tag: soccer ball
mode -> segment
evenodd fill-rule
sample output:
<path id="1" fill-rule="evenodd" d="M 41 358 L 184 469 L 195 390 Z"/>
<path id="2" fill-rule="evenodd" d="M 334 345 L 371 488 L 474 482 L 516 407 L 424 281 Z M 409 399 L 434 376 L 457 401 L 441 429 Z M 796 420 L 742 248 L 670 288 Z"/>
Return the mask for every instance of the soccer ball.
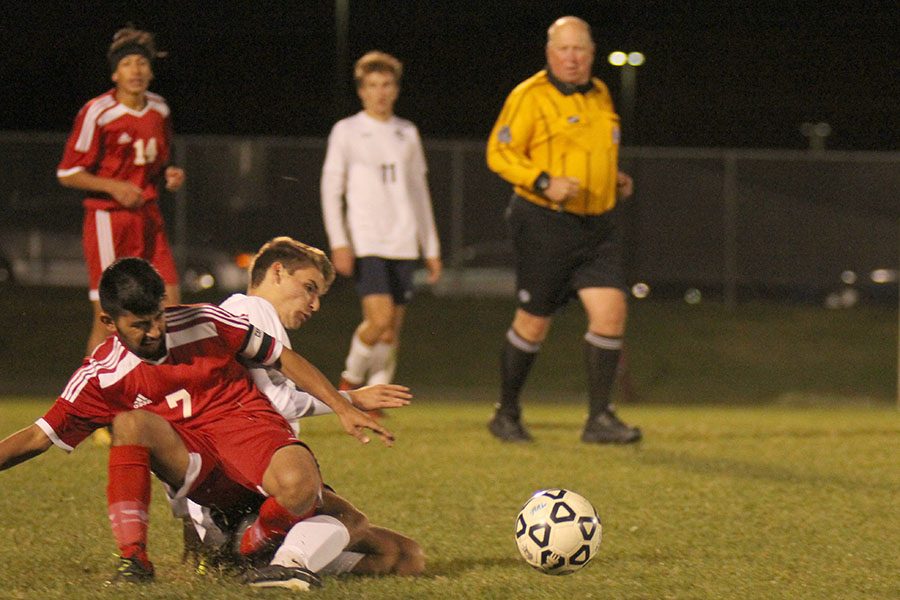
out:
<path id="1" fill-rule="evenodd" d="M 598 513 L 588 500 L 573 491 L 555 488 L 536 492 L 524 505 L 516 518 L 515 537 L 519 552 L 528 564 L 545 574 L 558 575 L 567 575 L 580 569 L 590 561 L 599 550 L 602 534 L 601 522 Z"/>

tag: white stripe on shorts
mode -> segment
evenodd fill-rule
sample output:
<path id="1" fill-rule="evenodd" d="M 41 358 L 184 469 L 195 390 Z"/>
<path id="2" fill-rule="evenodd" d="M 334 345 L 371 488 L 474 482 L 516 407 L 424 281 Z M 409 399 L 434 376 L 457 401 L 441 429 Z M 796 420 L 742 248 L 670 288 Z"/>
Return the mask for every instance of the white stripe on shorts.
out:
<path id="1" fill-rule="evenodd" d="M 95 223 L 97 234 L 97 241 L 101 270 L 104 270 L 116 259 L 112 233 L 111 219 L 109 211 L 103 210 L 96 210 Z"/>

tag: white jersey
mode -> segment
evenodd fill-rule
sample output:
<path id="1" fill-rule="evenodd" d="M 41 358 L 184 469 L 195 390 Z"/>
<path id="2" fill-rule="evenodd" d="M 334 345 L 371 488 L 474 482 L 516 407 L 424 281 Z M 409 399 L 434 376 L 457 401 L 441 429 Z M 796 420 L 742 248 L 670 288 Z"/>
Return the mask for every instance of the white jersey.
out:
<path id="1" fill-rule="evenodd" d="M 321 178 L 321 197 L 324 221 L 331 248 L 352 247 L 356 256 L 375 256 L 392 259 L 440 258 L 440 249 L 426 177 L 427 168 L 418 130 L 412 122 L 393 116 L 386 123 L 375 119 L 362 111 L 336 123 L 331 132 Z M 342 208 L 346 200 L 346 219 Z"/>
<path id="2" fill-rule="evenodd" d="M 333 412 L 331 408 L 313 396 L 299 389 L 277 369 L 270 367 L 249 369 L 253 382 L 272 403 L 276 410 L 298 430 L 297 419 L 308 416 L 314 416 Z M 291 342 L 274 306 L 263 297 L 234 294 L 221 303 L 221 307 L 233 314 L 247 318 L 251 324 L 278 340 L 286 347 L 291 348 Z"/>

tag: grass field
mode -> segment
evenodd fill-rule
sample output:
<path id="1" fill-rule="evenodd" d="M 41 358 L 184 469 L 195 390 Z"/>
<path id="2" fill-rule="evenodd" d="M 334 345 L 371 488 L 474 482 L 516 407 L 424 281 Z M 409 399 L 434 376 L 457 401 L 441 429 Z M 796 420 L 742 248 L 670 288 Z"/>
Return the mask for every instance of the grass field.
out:
<path id="1" fill-rule="evenodd" d="M 326 479 L 379 523 L 401 530 L 421 541 L 429 557 L 427 576 L 420 578 L 343 578 L 327 580 L 319 598 L 900 598 L 900 519 L 895 502 L 900 483 L 900 416 L 891 408 L 682 407 L 642 406 L 626 409 L 623 416 L 643 426 L 646 440 L 638 447 L 586 447 L 576 440 L 584 409 L 580 404 L 530 406 L 527 414 L 538 442 L 529 446 L 501 445 L 486 434 L 487 407 L 450 397 L 420 397 L 416 405 L 395 413 L 388 423 L 400 438 L 396 447 L 362 446 L 340 432 L 331 416 L 307 420 L 304 434 L 319 456 Z M 56 449 L 0 475 L 0 598 L 114 598 L 123 592 L 100 587 L 115 565 L 104 500 L 106 450 L 85 444 L 69 456 Z M 514 517 L 531 492 L 550 485 L 573 488 L 594 501 L 604 523 L 604 539 L 599 556 L 580 573 L 560 578 L 538 574 L 518 558 L 513 539 Z M 230 579 L 196 576 L 179 561 L 180 529 L 168 513 L 159 485 L 154 487 L 150 550 L 157 564 L 158 582 L 127 594 L 139 598 L 242 598 L 259 596 Z M 3 435 L 33 421 L 51 400 L 10 399 L 0 402 Z"/>
<path id="2" fill-rule="evenodd" d="M 340 432 L 330 416 L 309 420 L 303 434 L 317 452 L 327 480 L 380 524 L 399 529 L 421 541 L 430 559 L 425 578 L 331 579 L 317 595 L 322 598 L 900 598 L 900 519 L 895 498 L 900 487 L 900 414 L 896 409 L 897 306 L 871 305 L 843 311 L 763 302 L 746 303 L 731 311 L 718 303 L 632 302 L 627 345 L 636 398 L 619 398 L 622 417 L 643 427 L 646 440 L 638 447 L 592 447 L 577 441 L 585 410 L 580 340 L 585 324 L 580 310 L 567 310 L 558 317 L 525 391 L 525 415 L 538 442 L 527 447 L 500 445 L 484 428 L 496 397 L 498 350 L 514 306 L 508 299 L 434 297 L 423 293 L 410 308 L 397 379 L 414 387 L 417 402 L 388 421 L 399 437 L 396 448 L 362 447 Z M 106 451 L 86 443 L 69 456 L 57 449 L 0 475 L 0 598 L 116 598 L 123 593 L 100 588 L 116 563 L 105 509 Z M 90 314 L 81 290 L 0 287 L 0 438 L 32 422 L 45 411 L 79 363 Z M 562 579 L 541 575 L 520 561 L 513 540 L 514 519 L 521 504 L 538 488 L 570 487 L 595 502 L 605 525 L 600 555 L 582 572 Z M 197 578 L 180 561 L 180 531 L 156 486 L 150 547 L 160 575 L 157 584 L 127 593 L 136 598 L 241 598 L 258 596 L 228 578 Z M 335 379 L 359 313 L 353 290 L 340 284 L 327 297 L 321 312 L 294 337 L 295 347 Z M 186 300 L 221 300 L 211 295 Z"/>
<path id="3" fill-rule="evenodd" d="M 632 301 L 626 345 L 640 402 L 674 404 L 800 404 L 843 403 L 883 404 L 896 403 L 897 363 L 897 306 L 871 305 L 849 310 L 829 311 L 818 307 L 760 302 L 742 304 L 732 311 L 713 301 L 691 306 L 683 302 Z M 439 298 L 423 293 L 410 306 L 401 348 L 398 379 L 420 391 L 458 391 L 474 400 L 495 401 L 498 382 L 499 350 L 514 309 L 511 298 Z M 91 313 L 82 289 L 0 288 L 0 394 L 24 393 L 56 395 L 80 363 Z M 580 343 L 585 330 L 583 311 L 573 305 L 557 317 L 524 392 L 530 399 L 543 400 L 551 395 L 582 396 L 585 388 Z M 321 312 L 292 337 L 295 348 L 336 381 L 353 331 L 359 320 L 358 302 L 351 286 L 341 280 L 325 298 Z M 187 297 L 187 301 L 222 301 L 221 295 Z"/>

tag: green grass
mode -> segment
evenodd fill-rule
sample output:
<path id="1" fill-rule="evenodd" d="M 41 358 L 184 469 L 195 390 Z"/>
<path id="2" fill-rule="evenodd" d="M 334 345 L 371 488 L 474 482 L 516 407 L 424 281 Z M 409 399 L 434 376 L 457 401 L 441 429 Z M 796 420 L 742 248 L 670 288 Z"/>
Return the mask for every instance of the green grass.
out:
<path id="1" fill-rule="evenodd" d="M 557 317 L 524 393 L 525 415 L 538 442 L 526 447 L 500 445 L 487 434 L 485 424 L 497 395 L 498 352 L 515 306 L 509 299 L 439 298 L 424 293 L 410 306 L 397 379 L 413 387 L 418 400 L 387 423 L 400 436 L 396 448 L 359 447 L 328 416 L 309 421 L 303 434 L 317 452 L 327 480 L 379 523 L 406 532 L 422 542 L 429 557 L 428 575 L 418 579 L 330 579 L 320 598 L 900 598 L 900 521 L 894 497 L 900 486 L 900 418 L 897 411 L 897 307 L 872 305 L 844 311 L 762 302 L 743 304 L 732 311 L 717 303 L 632 302 L 626 343 L 637 399 L 620 402 L 622 417 L 643 427 L 646 440 L 638 447 L 587 447 L 576 441 L 585 410 L 580 342 L 585 328 L 583 312 L 573 305 Z M 57 449 L 0 475 L 0 598 L 114 598 L 122 593 L 99 588 L 116 563 L 104 505 L 106 451 L 86 444 L 68 457 Z M 0 438 L 41 416 L 79 364 L 91 314 L 82 290 L 0 287 L 0 395 Z M 518 559 L 512 533 L 516 511 L 534 490 L 553 486 L 575 488 L 595 503 L 605 524 L 601 554 L 582 572 L 562 579 L 540 575 Z M 140 598 L 245 598 L 253 593 L 228 578 L 197 579 L 180 561 L 180 532 L 156 486 L 150 544 L 160 581 L 128 595 Z M 335 380 L 360 311 L 351 287 L 341 281 L 326 298 L 321 313 L 293 337 L 295 347 Z M 187 300 L 221 300 L 210 295 Z"/>
<path id="2" fill-rule="evenodd" d="M 378 523 L 403 531 L 421 541 L 428 555 L 428 572 L 423 578 L 340 578 L 327 580 L 318 598 L 717 598 L 895 598 L 900 596 L 900 514 L 896 509 L 896 493 L 900 486 L 900 415 L 890 407 L 829 408 L 644 405 L 623 409 L 623 417 L 644 427 L 645 440 L 639 447 L 593 447 L 576 441 L 585 408 L 579 403 L 529 403 L 525 414 L 538 441 L 528 446 L 501 445 L 485 432 L 490 407 L 453 395 L 419 395 L 414 406 L 394 413 L 387 423 L 399 437 L 396 447 L 362 446 L 340 432 L 332 416 L 307 420 L 303 436 L 317 452 L 326 479 Z M 104 500 L 106 451 L 87 443 L 68 456 L 56 449 L 0 475 L 0 598 L 121 598 L 122 591 L 100 589 L 115 565 Z M 552 486 L 572 487 L 594 502 L 604 523 L 604 539 L 599 556 L 580 573 L 560 578 L 541 575 L 519 560 L 512 535 L 516 511 L 534 490 Z M 180 561 L 180 531 L 155 485 L 150 545 L 158 571 L 158 582 L 127 593 L 134 598 L 244 598 L 258 596 L 227 577 L 197 578 Z M 0 437 L 39 417 L 52 401 L 50 397 L 37 399 L 8 398 L 0 403 Z"/>
<path id="3" fill-rule="evenodd" d="M 626 342 L 634 385 L 640 402 L 674 404 L 891 404 L 896 402 L 897 364 L 897 306 L 876 305 L 833 311 L 817 307 L 760 302 L 741 304 L 732 312 L 719 303 L 707 302 L 692 306 L 682 302 L 632 301 Z M 499 351 L 515 307 L 510 299 L 482 298 L 438 298 L 422 293 L 410 306 L 400 352 L 399 380 L 419 390 L 452 391 L 489 403 L 495 401 L 498 384 Z M 35 288 L 0 288 L 4 308 L 0 315 L 0 393 L 58 394 L 81 360 L 91 312 L 82 290 Z M 550 397 L 582 397 L 585 388 L 581 349 L 585 325 L 583 310 L 572 304 L 556 319 L 524 393 L 528 399 L 543 401 Z M 351 286 L 341 280 L 325 298 L 320 313 L 292 337 L 296 348 L 336 382 L 354 329 L 360 318 L 358 302 Z M 221 296 L 211 295 L 187 299 L 221 301 Z"/>

